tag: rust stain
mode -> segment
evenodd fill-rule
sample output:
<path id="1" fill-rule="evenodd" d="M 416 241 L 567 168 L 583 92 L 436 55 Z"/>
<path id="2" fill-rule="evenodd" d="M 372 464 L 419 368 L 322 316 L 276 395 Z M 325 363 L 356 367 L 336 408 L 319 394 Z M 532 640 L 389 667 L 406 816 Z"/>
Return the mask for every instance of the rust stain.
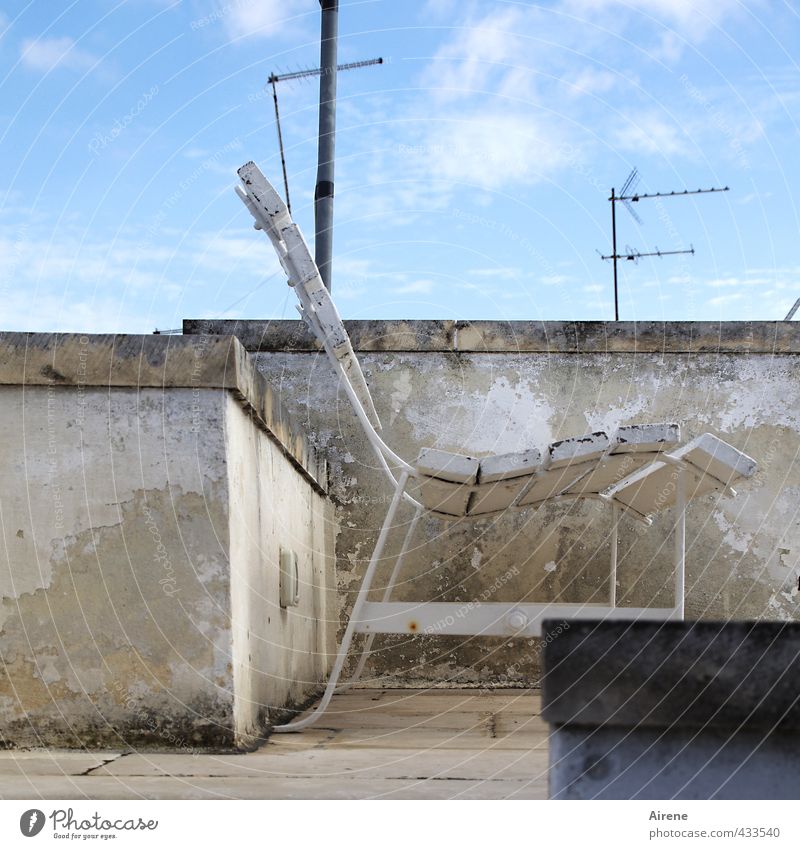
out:
<path id="1" fill-rule="evenodd" d="M 418 626 L 417 622 L 412 620 L 409 624 L 408 627 L 409 631 L 413 632 L 417 631 L 418 627 Z"/>

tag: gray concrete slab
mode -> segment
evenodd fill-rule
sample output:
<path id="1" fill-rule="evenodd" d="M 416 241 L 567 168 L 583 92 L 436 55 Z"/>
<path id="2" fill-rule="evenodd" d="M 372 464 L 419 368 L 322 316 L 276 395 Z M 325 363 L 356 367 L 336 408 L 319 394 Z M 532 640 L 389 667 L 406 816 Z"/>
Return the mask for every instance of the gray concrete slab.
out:
<path id="1" fill-rule="evenodd" d="M 57 775 L 79 776 L 119 758 L 121 753 L 111 751 L 83 752 L 52 750 L 11 751 L 0 751 L 0 780 L 22 776 Z"/>
<path id="2" fill-rule="evenodd" d="M 41 778 L 28 792 L 19 787 L 0 794 L 0 798 L 9 799 L 266 799 L 274 800 L 301 799 L 546 799 L 546 783 L 536 780 L 525 781 L 497 780 L 484 781 L 442 780 L 343 779 L 334 781 L 316 778 L 289 779 L 207 778 L 100 778 L 91 776 L 71 779 Z"/>
<path id="3" fill-rule="evenodd" d="M 98 769 L 96 775 L 137 776 L 154 776 L 165 775 L 182 776 L 274 778 L 387 778 L 396 779 L 454 778 L 462 780 L 508 778 L 519 780 L 547 777 L 547 750 L 543 748 L 531 750 L 429 749 L 384 749 L 376 747 L 347 749 L 342 747 L 335 749 L 314 749 L 304 752 L 280 754 L 261 751 L 248 755 L 221 758 L 200 755 L 195 758 L 178 755 L 132 755 Z"/>
<path id="4" fill-rule="evenodd" d="M 479 749 L 483 747 L 493 750 L 524 749 L 547 749 L 549 733 L 546 726 L 517 730 L 511 733 L 492 736 L 488 731 L 477 733 L 462 731 L 445 734 L 433 729 L 386 729 L 353 731 L 346 736 L 337 736 L 328 743 L 328 748 L 369 748 L 378 746 L 382 748 L 468 749 Z"/>
<path id="5" fill-rule="evenodd" d="M 498 798 L 540 799 L 546 797 L 548 760 L 547 729 L 538 714 L 538 694 L 516 690 L 486 693 L 474 690 L 374 691 L 359 689 L 335 697 L 326 728 L 285 735 L 272 735 L 259 750 L 246 754 L 179 754 L 150 752 L 118 753 L 9 752 L 0 754 L 0 798 L 60 798 L 235 799 Z"/>

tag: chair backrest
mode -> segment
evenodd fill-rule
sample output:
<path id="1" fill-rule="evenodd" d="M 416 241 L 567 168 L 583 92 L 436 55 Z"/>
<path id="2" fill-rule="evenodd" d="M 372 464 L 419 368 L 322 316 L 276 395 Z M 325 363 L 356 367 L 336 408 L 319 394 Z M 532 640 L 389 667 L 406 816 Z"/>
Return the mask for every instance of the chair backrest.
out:
<path id="1" fill-rule="evenodd" d="M 302 318 L 322 346 L 334 366 L 350 384 L 359 403 L 375 429 L 380 430 L 381 424 L 361 368 L 344 325 L 324 284 L 306 243 L 298 227 L 293 221 L 283 200 L 254 162 L 248 162 L 237 170 L 242 184 L 236 187 L 237 193 L 253 216 L 256 228 L 264 231 L 271 241 L 286 274 L 300 301 L 299 310 Z"/>
<path id="2" fill-rule="evenodd" d="M 681 435 L 677 423 L 631 425 L 619 428 L 611 438 L 604 431 L 558 441 L 548 446 L 543 457 L 537 449 L 480 459 L 429 448 L 423 449 L 414 467 L 398 456 L 377 436 L 380 424 L 366 381 L 348 335 L 305 241 L 279 194 L 253 162 L 248 162 L 238 170 L 242 185 L 236 191 L 255 219 L 255 227 L 266 232 L 298 297 L 300 314 L 323 348 L 345 385 L 349 398 L 390 479 L 396 480 L 386 461 L 419 479 L 419 506 L 449 518 L 486 516 L 513 507 L 523 507 L 554 499 L 592 497 L 602 499 L 645 521 L 650 515 L 675 503 L 677 490 L 676 482 L 679 471 L 688 471 L 689 481 L 685 496 L 690 499 L 712 490 L 729 489 L 734 481 L 754 474 L 756 461 L 709 433 L 674 451 Z"/>

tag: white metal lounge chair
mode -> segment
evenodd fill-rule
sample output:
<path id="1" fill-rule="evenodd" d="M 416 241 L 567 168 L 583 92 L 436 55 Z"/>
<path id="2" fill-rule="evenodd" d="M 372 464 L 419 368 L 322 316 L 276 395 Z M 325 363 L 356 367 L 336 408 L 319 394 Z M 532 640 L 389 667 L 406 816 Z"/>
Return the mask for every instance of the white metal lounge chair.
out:
<path id="1" fill-rule="evenodd" d="M 589 619 L 603 618 L 664 620 L 684 618 L 685 512 L 687 501 L 712 490 L 732 491 L 731 484 L 754 473 L 757 465 L 751 458 L 707 432 L 679 448 L 680 433 L 678 424 L 625 425 L 612 435 L 600 432 L 554 442 L 542 456 L 538 450 L 476 458 L 425 447 L 413 465 L 396 454 L 379 436 L 380 424 L 369 390 L 347 334 L 303 238 L 281 198 L 252 161 L 238 169 L 242 184 L 235 189 L 255 219 L 255 227 L 266 232 L 298 297 L 300 314 L 327 354 L 394 492 L 356 599 L 324 693 L 316 711 L 298 722 L 273 728 L 278 732 L 296 732 L 320 719 L 334 692 L 355 633 L 368 635 L 351 683 L 361 674 L 375 634 L 435 634 L 532 637 L 540 635 L 544 618 Z M 608 505 L 611 516 L 611 559 L 608 603 L 499 603 L 393 602 L 389 600 L 420 517 L 425 511 L 447 520 L 481 518 L 510 509 L 575 498 L 594 498 Z M 653 513 L 675 506 L 674 606 L 669 608 L 629 608 L 616 606 L 617 535 L 621 511 L 649 525 Z M 416 508 L 381 601 L 368 601 L 368 594 L 398 508 L 403 499 Z"/>

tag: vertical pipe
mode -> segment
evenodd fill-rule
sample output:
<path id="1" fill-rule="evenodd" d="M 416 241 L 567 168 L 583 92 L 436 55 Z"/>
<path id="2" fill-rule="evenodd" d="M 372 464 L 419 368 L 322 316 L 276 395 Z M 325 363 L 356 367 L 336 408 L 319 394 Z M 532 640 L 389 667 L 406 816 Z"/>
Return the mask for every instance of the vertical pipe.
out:
<path id="1" fill-rule="evenodd" d="M 686 501 L 686 473 L 680 468 L 677 477 L 676 508 L 677 514 L 675 532 L 675 571 L 674 576 L 675 612 L 680 619 L 684 619 L 685 575 L 685 523 Z"/>
<path id="2" fill-rule="evenodd" d="M 613 265 L 614 297 L 615 321 L 619 321 L 618 292 L 618 273 L 617 264 L 618 260 L 616 230 L 616 202 L 615 189 L 611 188 L 611 198 L 610 196 L 612 219 L 612 257 Z"/>
<path id="3" fill-rule="evenodd" d="M 612 521 L 610 587 L 609 599 L 611 608 L 616 607 L 616 583 L 618 556 L 618 534 L 619 512 L 618 506 L 615 501 L 612 505 Z"/>
<path id="4" fill-rule="evenodd" d="M 320 0 L 322 11 L 321 31 L 319 131 L 318 138 L 318 167 L 315 194 L 315 261 L 326 288 L 331 291 L 331 267 L 333 240 L 334 165 L 335 149 L 336 95 L 338 16 L 338 0 Z"/>

